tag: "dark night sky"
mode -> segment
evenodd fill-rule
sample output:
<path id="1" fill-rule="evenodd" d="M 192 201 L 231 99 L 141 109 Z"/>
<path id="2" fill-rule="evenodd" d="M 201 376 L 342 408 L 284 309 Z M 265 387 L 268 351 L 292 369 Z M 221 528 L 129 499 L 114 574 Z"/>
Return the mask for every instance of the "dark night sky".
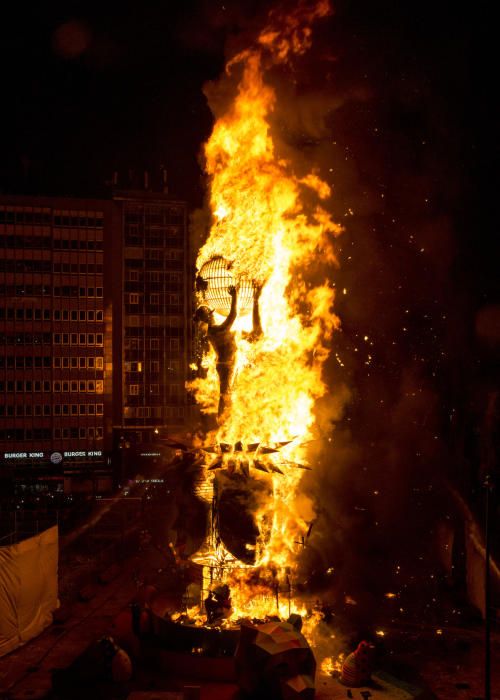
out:
<path id="1" fill-rule="evenodd" d="M 84 195 L 99 194 L 114 170 L 157 170 L 162 163 L 167 167 L 171 191 L 199 207 L 204 191 L 198 154 L 211 129 L 212 119 L 202 86 L 222 73 L 225 55 L 261 26 L 270 2 L 189 0 L 181 2 L 97 2 L 93 0 L 65 2 L 57 1 L 3 7 L 0 28 L 0 71 L 3 99 L 0 151 L 0 189 L 4 191 Z M 454 234 L 477 288 L 473 292 L 479 302 L 497 298 L 493 160 L 496 156 L 494 54 L 492 21 L 481 7 L 461 9 L 458 3 L 440 2 L 402 3 L 396 0 L 378 2 L 338 0 L 335 15 L 315 30 L 315 41 L 335 54 L 337 61 L 333 78 L 324 84 L 325 96 L 362 87 L 373 95 L 351 107 L 348 129 L 332 123 L 332 133 L 342 146 L 355 151 L 360 170 L 389 188 L 392 180 L 404 181 L 406 172 L 433 180 L 432 165 L 426 156 L 409 154 L 422 141 L 435 152 L 436 178 L 450 179 L 449 188 L 441 187 L 439 208 L 453 219 Z M 376 150 L 368 137 L 376 127 L 378 131 Z M 321 75 L 323 69 L 312 61 L 309 72 Z M 347 203 L 358 183 L 352 183 L 351 192 L 342 192 Z M 407 205 L 401 187 L 398 194 L 402 208 Z"/>

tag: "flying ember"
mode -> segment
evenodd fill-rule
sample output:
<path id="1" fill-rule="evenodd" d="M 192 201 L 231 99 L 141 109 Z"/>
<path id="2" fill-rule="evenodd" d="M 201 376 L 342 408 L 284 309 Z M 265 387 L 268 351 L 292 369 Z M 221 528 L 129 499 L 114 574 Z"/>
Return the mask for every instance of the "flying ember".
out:
<path id="1" fill-rule="evenodd" d="M 272 69 L 289 67 L 294 58 L 310 48 L 313 21 L 330 14 L 329 2 L 303 3 L 286 15 L 274 12 L 253 46 L 239 53 L 226 64 L 226 78 L 233 86 L 233 96 L 217 119 L 205 149 L 212 225 L 197 258 L 197 314 L 203 347 L 199 376 L 191 383 L 201 410 L 213 419 L 204 444 L 205 478 L 199 490 L 212 505 L 210 512 L 210 536 L 204 548 L 192 559 L 204 565 L 205 587 L 211 591 L 205 605 L 210 608 L 216 587 L 230 586 L 231 603 L 226 604 L 225 617 L 280 615 L 284 618 L 299 607 L 293 598 L 293 578 L 297 554 L 306 542 L 314 515 L 313 507 L 299 491 L 303 472 L 314 467 L 308 460 L 308 443 L 318 437 L 315 425 L 315 402 L 327 392 L 321 369 L 329 353 L 332 334 L 339 322 L 333 312 L 334 292 L 326 270 L 336 264 L 332 243 L 342 228 L 333 222 L 325 206 L 332 192 L 317 172 L 297 172 L 293 162 L 280 153 L 271 123 L 279 98 L 271 83 Z M 237 525 L 247 519 L 246 531 Z"/>

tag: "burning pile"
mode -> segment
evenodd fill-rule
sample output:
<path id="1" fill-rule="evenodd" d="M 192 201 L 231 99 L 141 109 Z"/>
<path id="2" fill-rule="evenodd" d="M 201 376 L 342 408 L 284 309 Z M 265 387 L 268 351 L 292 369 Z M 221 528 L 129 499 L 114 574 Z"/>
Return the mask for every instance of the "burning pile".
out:
<path id="1" fill-rule="evenodd" d="M 307 460 L 307 443 L 316 438 L 314 404 L 327 391 L 321 373 L 338 320 L 333 313 L 334 290 L 326 272 L 335 262 L 332 241 L 342 230 L 331 219 L 323 204 L 331 195 L 330 187 L 315 172 L 295 173 L 294 164 L 278 153 L 271 122 L 278 95 L 266 78 L 273 69 L 289 67 L 294 56 L 303 54 L 311 44 L 311 24 L 331 11 L 327 0 L 300 4 L 287 15 L 273 11 L 254 46 L 233 57 L 226 66 L 227 76 L 237 83 L 234 97 L 217 120 L 205 149 L 206 168 L 209 178 L 212 227 L 197 259 L 199 318 L 209 336 L 199 375 L 192 386 L 203 412 L 217 414 L 217 426 L 205 440 L 206 466 L 205 494 L 213 488 L 217 505 L 232 499 L 238 512 L 242 499 L 251 503 L 255 518 L 253 539 L 239 553 L 220 536 L 217 508 L 212 508 L 211 541 L 197 560 L 206 565 L 208 576 L 231 584 L 233 618 L 250 614 L 260 618 L 280 612 L 284 617 L 296 608 L 291 591 L 296 554 L 307 535 L 313 515 L 312 507 L 298 489 Z"/>

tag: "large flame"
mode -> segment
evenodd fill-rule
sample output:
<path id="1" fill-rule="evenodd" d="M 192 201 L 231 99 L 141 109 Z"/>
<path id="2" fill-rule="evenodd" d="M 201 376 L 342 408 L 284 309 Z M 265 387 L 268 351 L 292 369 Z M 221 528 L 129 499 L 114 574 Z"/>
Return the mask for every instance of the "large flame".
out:
<path id="1" fill-rule="evenodd" d="M 335 264 L 332 242 L 341 229 L 331 218 L 323 203 L 331 196 L 330 187 L 314 172 L 298 175 L 292 162 L 279 154 L 270 121 L 277 102 L 276 92 L 266 80 L 266 72 L 275 65 L 289 63 L 294 55 L 303 53 L 311 43 L 311 22 L 330 13 L 329 2 L 322 0 L 316 3 L 302 3 L 287 15 L 272 12 L 268 25 L 259 36 L 255 46 L 237 55 L 228 63 L 226 71 L 237 83 L 234 98 L 217 121 L 205 148 L 206 170 L 209 177 L 212 224 L 208 239 L 199 252 L 197 269 L 216 255 L 230 261 L 233 278 L 251 280 L 263 285 L 260 306 L 263 335 L 255 342 L 247 342 L 242 331 L 249 318 L 238 318 L 234 328 L 237 349 L 236 366 L 231 389 L 231 403 L 211 441 L 248 444 L 259 443 L 271 446 L 288 440 L 293 441 L 273 458 L 285 475 L 272 474 L 274 497 L 259 513 L 260 525 L 271 515 L 272 525 L 265 544 L 258 550 L 257 565 L 291 571 L 299 543 L 308 527 L 307 515 L 298 506 L 298 485 L 303 471 L 286 465 L 305 461 L 303 444 L 315 437 L 314 403 L 327 392 L 322 376 L 322 367 L 328 355 L 331 336 L 339 321 L 333 312 L 334 290 L 330 279 L 312 279 L 311 269 L 318 270 L 318 263 Z M 197 379 L 194 386 L 198 402 L 204 410 L 213 411 L 218 402 L 218 385 L 215 372 L 215 359 L 213 355 L 205 363 L 209 370 L 205 379 Z M 235 590 L 236 607 L 243 608 L 250 594 Z"/>

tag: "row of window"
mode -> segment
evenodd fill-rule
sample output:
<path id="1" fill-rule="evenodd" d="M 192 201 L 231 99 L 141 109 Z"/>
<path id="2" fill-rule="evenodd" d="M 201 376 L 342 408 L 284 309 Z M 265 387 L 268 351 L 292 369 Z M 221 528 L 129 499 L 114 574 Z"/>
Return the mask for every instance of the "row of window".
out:
<path id="1" fill-rule="evenodd" d="M 88 297 L 95 298 L 93 297 L 103 298 L 103 287 L 84 287 L 64 285 L 65 286 L 52 286 L 43 284 L 39 285 L 8 285 L 2 284 L 0 287 L 0 295 L 11 296 L 29 297 L 33 296 L 38 297 L 43 296 L 66 297 Z"/>
<path id="2" fill-rule="evenodd" d="M 56 210 L 53 214 L 49 211 L 34 211 L 28 207 L 16 208 L 0 206 L 0 223 L 9 224 L 48 225 L 85 228 L 89 227 L 94 228 L 102 228 L 103 224 L 103 212 L 82 212 L 60 211 Z"/>
<path id="3" fill-rule="evenodd" d="M 125 342 L 125 349 L 134 351 L 143 350 L 145 346 L 144 337 L 126 337 Z M 179 338 L 169 338 L 169 349 L 173 352 L 180 352 L 180 342 Z M 160 338 L 153 337 L 145 340 L 149 342 L 149 350 L 160 350 Z M 127 334 L 129 329 L 125 329 Z"/>
<path id="4" fill-rule="evenodd" d="M 144 303 L 144 297 L 149 297 L 149 304 L 159 306 L 162 297 L 164 297 L 165 303 L 171 305 L 177 305 L 181 303 L 180 296 L 179 294 L 169 294 L 161 295 L 158 293 L 152 293 L 147 295 L 136 293 L 129 293 L 125 295 L 125 302 L 131 305 L 136 305 Z"/>
<path id="5" fill-rule="evenodd" d="M 95 357 L 91 356 L 54 357 L 50 356 L 36 356 L 0 355 L 0 369 L 31 369 L 46 368 L 81 369 L 102 370 L 104 362 L 102 356 Z"/>
<path id="6" fill-rule="evenodd" d="M 51 236 L 42 236 L 0 235 L 0 248 L 13 249 L 11 250 L 27 249 L 31 250 L 35 249 L 46 250 L 83 251 L 81 250 L 94 251 L 103 251 L 103 240 L 79 240 L 72 238 L 54 238 Z"/>
<path id="7" fill-rule="evenodd" d="M 29 273 L 48 273 L 101 274 L 103 271 L 103 265 L 91 263 L 80 264 L 60 263 L 54 263 L 50 260 L 18 259 L 8 259 L 4 258 L 0 260 L 0 272 Z"/>
<path id="8" fill-rule="evenodd" d="M 54 416 L 103 416 L 103 403 L 72 404 L 64 403 L 62 404 L 0 404 L 0 416 L 15 417 L 20 417 L 43 416 L 47 417 Z"/>
<path id="9" fill-rule="evenodd" d="M 137 373 L 139 374 L 143 372 L 145 367 L 145 362 L 139 360 L 135 361 L 125 361 L 124 366 L 125 372 L 130 373 Z M 180 362 L 176 360 L 169 360 L 166 367 L 168 372 L 178 372 L 180 369 Z M 149 360 L 149 373 L 156 374 L 160 372 L 160 364 L 159 360 Z"/>
<path id="10" fill-rule="evenodd" d="M 74 427 L 72 428 L 54 428 L 53 430 L 49 428 L 10 428 L 0 429 L 0 441 L 15 441 L 19 442 L 48 440 L 55 439 L 78 439 L 103 440 L 103 429 L 100 427 Z"/>
<path id="11" fill-rule="evenodd" d="M 103 393 L 103 380 L 96 380 L 54 380 L 52 383 L 52 391 L 55 393 L 75 393 Z M 0 380 L 0 393 L 6 392 L 29 393 L 46 391 L 51 391 L 51 382 L 47 380 L 8 380 L 6 381 Z"/>
<path id="12" fill-rule="evenodd" d="M 103 346 L 103 333 L 53 333 L 53 344 L 88 346 Z"/>
<path id="13" fill-rule="evenodd" d="M 126 419 L 135 418 L 169 418 L 176 417 L 183 418 L 186 410 L 183 406 L 168 406 L 164 407 L 158 406 L 126 406 L 124 409 L 124 416 Z"/>
<path id="14" fill-rule="evenodd" d="M 23 321 L 40 320 L 48 321 L 52 320 L 57 321 L 103 322 L 103 310 L 93 310 L 45 309 L 26 307 L 28 308 L 0 307 L 0 320 L 19 320 Z"/>
<path id="15" fill-rule="evenodd" d="M 49 345 L 54 344 L 86 346 L 103 346 L 103 333 L 96 334 L 92 333 L 87 334 L 83 333 L 22 333 L 10 334 L 0 333 L 0 345 Z"/>

